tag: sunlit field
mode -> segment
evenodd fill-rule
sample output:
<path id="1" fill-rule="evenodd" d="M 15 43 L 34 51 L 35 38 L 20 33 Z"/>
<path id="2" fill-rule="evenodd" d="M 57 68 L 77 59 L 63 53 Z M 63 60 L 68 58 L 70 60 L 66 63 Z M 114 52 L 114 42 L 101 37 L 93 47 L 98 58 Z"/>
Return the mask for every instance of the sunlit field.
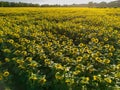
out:
<path id="1" fill-rule="evenodd" d="M 68 8 L 0 8 L 0 84 L 10 88 L 12 90 L 120 90 L 119 85 L 120 87 L 120 8 L 75 8 L 72 7 Z"/>

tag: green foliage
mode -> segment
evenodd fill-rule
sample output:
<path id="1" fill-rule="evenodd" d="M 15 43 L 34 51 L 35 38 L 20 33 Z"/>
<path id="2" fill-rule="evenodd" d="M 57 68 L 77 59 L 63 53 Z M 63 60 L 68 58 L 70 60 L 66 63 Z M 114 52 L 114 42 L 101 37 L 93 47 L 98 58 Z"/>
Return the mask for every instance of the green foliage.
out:
<path id="1" fill-rule="evenodd" d="M 20 3 L 13 2 L 1 1 L 0 2 L 0 7 L 39 7 L 41 5 L 37 4 L 28 3 L 18 2 Z"/>

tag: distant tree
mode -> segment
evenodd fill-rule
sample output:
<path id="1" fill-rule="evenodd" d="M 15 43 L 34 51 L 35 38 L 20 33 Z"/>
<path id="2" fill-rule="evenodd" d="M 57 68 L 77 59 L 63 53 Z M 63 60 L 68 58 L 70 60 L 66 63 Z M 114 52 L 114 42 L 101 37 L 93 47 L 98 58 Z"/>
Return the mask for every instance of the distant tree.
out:
<path id="1" fill-rule="evenodd" d="M 116 0 L 118 1 L 113 1 L 109 3 L 108 2 L 108 7 L 120 7 L 120 0 Z"/>
<path id="2" fill-rule="evenodd" d="M 98 5 L 98 7 L 107 7 L 107 3 L 105 2 L 100 2 Z"/>
<path id="3" fill-rule="evenodd" d="M 120 0 L 115 0 L 117 1 L 108 2 L 110 3 L 102 2 L 98 3 L 90 2 L 88 3 L 88 7 L 99 7 L 103 8 L 104 7 L 120 7 Z"/>
<path id="4" fill-rule="evenodd" d="M 94 3 L 93 2 L 89 2 L 88 5 L 88 7 L 94 7 Z"/>

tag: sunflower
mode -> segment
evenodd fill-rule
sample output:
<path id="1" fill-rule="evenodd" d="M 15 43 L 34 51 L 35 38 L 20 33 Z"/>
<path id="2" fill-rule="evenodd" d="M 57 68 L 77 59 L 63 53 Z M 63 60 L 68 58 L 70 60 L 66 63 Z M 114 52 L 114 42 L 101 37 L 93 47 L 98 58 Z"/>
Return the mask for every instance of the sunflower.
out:
<path id="1" fill-rule="evenodd" d="M 9 72 L 7 71 L 6 70 L 3 74 L 4 78 L 5 77 L 9 76 Z"/>

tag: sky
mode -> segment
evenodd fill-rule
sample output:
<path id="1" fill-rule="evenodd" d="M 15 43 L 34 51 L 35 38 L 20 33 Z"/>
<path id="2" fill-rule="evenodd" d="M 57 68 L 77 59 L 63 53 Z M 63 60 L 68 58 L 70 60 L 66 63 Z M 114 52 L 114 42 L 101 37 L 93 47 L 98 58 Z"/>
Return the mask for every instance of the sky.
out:
<path id="1" fill-rule="evenodd" d="M 0 0 L 0 1 L 4 1 L 17 2 L 24 2 L 38 4 L 36 3 L 41 4 L 62 4 L 60 5 L 67 4 L 83 4 L 87 3 L 91 1 L 95 2 L 99 2 L 106 1 L 104 2 L 116 1 L 114 0 Z"/>

